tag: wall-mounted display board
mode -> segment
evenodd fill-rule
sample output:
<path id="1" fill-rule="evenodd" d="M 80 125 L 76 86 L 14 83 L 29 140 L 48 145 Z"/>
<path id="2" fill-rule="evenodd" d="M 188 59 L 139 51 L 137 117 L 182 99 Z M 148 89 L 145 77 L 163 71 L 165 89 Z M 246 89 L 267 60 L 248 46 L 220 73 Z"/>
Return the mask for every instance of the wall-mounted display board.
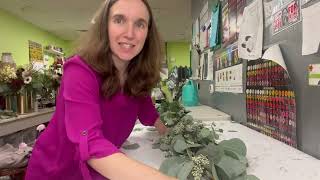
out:
<path id="1" fill-rule="evenodd" d="M 260 59 L 262 60 L 248 61 L 247 74 L 246 94 L 247 114 L 247 125 L 252 128 L 262 133 L 272 137 L 289 145 L 297 148 L 296 123 L 296 106 L 295 95 L 289 75 L 285 68 L 274 61 Z"/>

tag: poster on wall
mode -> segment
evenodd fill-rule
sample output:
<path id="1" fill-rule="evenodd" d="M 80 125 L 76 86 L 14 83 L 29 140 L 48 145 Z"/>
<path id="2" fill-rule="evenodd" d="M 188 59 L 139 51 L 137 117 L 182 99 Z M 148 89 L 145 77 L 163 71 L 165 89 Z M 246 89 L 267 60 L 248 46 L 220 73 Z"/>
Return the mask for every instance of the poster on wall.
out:
<path id="1" fill-rule="evenodd" d="M 219 53 L 216 53 L 214 57 L 215 62 L 214 62 L 216 69 L 217 70 L 218 70 L 232 66 L 242 63 L 242 61 L 238 56 L 238 49 L 237 44 L 233 44 L 233 45 L 228 47 L 228 48 L 223 51 Z"/>
<path id="2" fill-rule="evenodd" d="M 229 11 L 228 2 L 223 6 L 222 11 L 222 30 L 223 28 L 222 35 L 222 43 L 224 47 L 226 46 L 230 38 L 230 32 L 229 15 Z"/>
<path id="3" fill-rule="evenodd" d="M 280 3 L 280 1 L 274 1 L 274 4 L 272 14 L 272 31 L 274 35 L 284 30 L 301 21 L 300 9 L 301 9 L 299 0 L 292 0 L 286 3 Z"/>
<path id="4" fill-rule="evenodd" d="M 200 59 L 198 69 L 198 78 L 201 80 L 203 80 L 203 74 L 204 60 L 204 54 L 203 52 L 200 56 Z"/>
<path id="5" fill-rule="evenodd" d="M 36 42 L 30 40 L 28 41 L 29 45 L 29 62 L 32 64 L 34 69 L 39 70 L 43 69 L 44 67 L 43 52 L 42 45 Z"/>
<path id="6" fill-rule="evenodd" d="M 219 40 L 219 31 L 220 27 L 219 22 L 220 6 L 220 4 L 219 2 L 216 6 L 216 7 L 213 8 L 211 16 L 211 29 L 210 36 L 210 48 L 214 48 L 216 46 L 220 43 Z"/>
<path id="7" fill-rule="evenodd" d="M 310 64 L 308 67 L 308 71 L 309 85 L 312 86 L 320 86 L 320 64 Z"/>
<path id="8" fill-rule="evenodd" d="M 229 39 L 228 44 L 231 44 L 237 40 L 237 9 L 237 0 L 228 0 L 229 10 L 229 31 L 230 29 L 229 35 Z"/>
<path id="9" fill-rule="evenodd" d="M 209 53 L 205 52 L 203 54 L 203 69 L 202 67 L 203 73 L 203 79 L 202 77 L 203 80 L 207 80 L 208 76 L 208 54 Z"/>
<path id="10" fill-rule="evenodd" d="M 315 22 L 318 22 L 320 17 L 320 2 L 317 2 L 317 3 L 302 9 L 302 19 L 303 17 L 302 26 L 302 55 L 308 55 L 316 53 L 319 51 L 320 37 L 320 24 Z"/>
<path id="11" fill-rule="evenodd" d="M 236 19 L 237 23 L 237 38 L 238 36 L 238 35 L 240 31 L 240 26 L 243 21 L 243 12 L 246 5 L 246 0 L 237 0 L 237 21 Z"/>
<path id="12" fill-rule="evenodd" d="M 208 44 L 208 34 L 207 32 L 209 24 L 211 18 L 209 16 L 208 5 L 208 1 L 203 7 L 200 13 L 200 40 L 199 44 L 201 52 L 204 48 L 206 48 Z"/>
<path id="13" fill-rule="evenodd" d="M 215 72 L 215 91 L 220 92 L 239 93 L 243 93 L 243 77 L 242 79 L 243 66 L 244 65 L 241 64 L 237 65 L 219 70 Z"/>
<path id="14" fill-rule="evenodd" d="M 213 51 L 208 51 L 208 62 L 207 71 L 207 75 L 206 80 L 213 80 L 213 73 L 214 69 L 213 71 L 214 66 L 213 59 L 213 53 L 214 55 Z"/>
<path id="15" fill-rule="evenodd" d="M 240 27 L 239 37 L 238 44 L 238 50 L 239 58 L 250 60 L 255 60 L 261 58 L 262 54 L 263 40 L 263 8 L 262 1 L 258 0 L 254 0 L 249 6 L 245 7 L 243 14 L 243 22 Z"/>
<path id="16" fill-rule="evenodd" d="M 304 5 L 313 0 L 301 0 L 301 5 Z"/>
<path id="17" fill-rule="evenodd" d="M 192 34 L 193 32 L 192 37 L 192 42 L 193 46 L 196 46 L 194 45 L 199 44 L 200 40 L 199 37 L 200 39 L 200 31 L 199 18 L 196 18 L 195 22 L 193 24 L 193 29 Z"/>

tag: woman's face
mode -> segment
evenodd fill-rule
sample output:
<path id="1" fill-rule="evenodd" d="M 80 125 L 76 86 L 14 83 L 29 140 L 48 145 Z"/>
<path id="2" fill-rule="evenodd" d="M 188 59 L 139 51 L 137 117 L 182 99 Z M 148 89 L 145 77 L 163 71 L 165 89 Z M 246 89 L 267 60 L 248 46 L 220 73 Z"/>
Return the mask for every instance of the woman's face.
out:
<path id="1" fill-rule="evenodd" d="M 118 60 L 128 62 L 140 53 L 144 45 L 148 32 L 149 15 L 148 10 L 144 3 L 140 0 L 119 0 L 111 7 L 108 22 L 108 32 L 110 47 L 112 52 L 112 56 L 114 60 Z"/>

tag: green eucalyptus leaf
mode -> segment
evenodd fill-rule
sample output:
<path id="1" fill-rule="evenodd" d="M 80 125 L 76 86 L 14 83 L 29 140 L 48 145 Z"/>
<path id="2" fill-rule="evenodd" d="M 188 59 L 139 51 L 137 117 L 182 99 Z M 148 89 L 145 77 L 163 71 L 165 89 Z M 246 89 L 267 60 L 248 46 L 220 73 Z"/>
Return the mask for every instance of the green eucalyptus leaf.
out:
<path id="1" fill-rule="evenodd" d="M 159 146 L 160 150 L 164 151 L 168 151 L 170 148 L 170 146 L 166 144 L 160 144 L 160 148 Z"/>
<path id="2" fill-rule="evenodd" d="M 174 122 L 172 118 L 167 118 L 169 119 L 165 119 L 167 125 L 170 126 L 174 125 Z"/>
<path id="3" fill-rule="evenodd" d="M 189 159 L 191 159 L 193 156 L 193 152 L 189 149 L 187 149 L 187 154 Z"/>
<path id="4" fill-rule="evenodd" d="M 242 163 L 246 165 L 247 166 L 248 166 L 248 162 L 247 158 L 241 155 L 236 152 L 235 152 L 230 149 L 224 149 L 224 151 L 225 155 L 226 155 L 240 161 Z"/>
<path id="5" fill-rule="evenodd" d="M 178 139 L 177 138 L 176 142 L 175 142 L 173 147 L 174 149 L 177 153 L 181 153 L 188 148 L 187 143 L 184 141 L 186 140 Z"/>
<path id="6" fill-rule="evenodd" d="M 121 147 L 127 150 L 135 150 L 139 148 L 141 146 L 139 144 L 135 143 L 132 144 L 124 145 Z"/>
<path id="7" fill-rule="evenodd" d="M 245 180 L 261 180 L 259 178 L 253 175 L 246 175 L 245 178 Z"/>
<path id="8" fill-rule="evenodd" d="M 232 180 L 246 180 L 246 175 L 241 175 L 239 176 Z"/>
<path id="9" fill-rule="evenodd" d="M 212 131 L 214 139 L 217 140 L 219 139 L 219 135 L 214 131 Z"/>
<path id="10" fill-rule="evenodd" d="M 208 170 L 206 167 L 204 170 L 205 172 L 202 177 L 203 178 L 207 180 L 208 179 L 212 180 L 212 176 L 213 177 L 211 173 L 211 170 Z"/>
<path id="11" fill-rule="evenodd" d="M 218 163 L 222 157 L 223 155 L 224 157 L 224 153 L 223 149 L 219 148 L 216 144 L 212 143 L 209 143 L 206 147 L 200 150 L 195 154 L 197 155 L 202 154 L 207 157 L 208 157 L 209 161 L 211 162 Z"/>
<path id="12" fill-rule="evenodd" d="M 219 143 L 219 146 L 224 148 L 225 149 L 229 149 L 239 154 L 239 155 L 246 156 L 247 152 L 247 149 L 245 144 L 241 139 L 237 138 L 235 138 L 228 140 L 224 140 Z"/>
<path id="13" fill-rule="evenodd" d="M 160 145 L 162 144 L 159 143 L 155 143 L 153 144 L 152 145 L 152 149 L 160 149 Z"/>
<path id="14" fill-rule="evenodd" d="M 222 156 L 221 160 L 217 163 L 215 167 L 216 167 L 217 173 L 220 178 L 224 180 L 232 180 L 237 177 L 244 173 L 246 170 L 246 165 L 237 160 L 234 159 L 228 156 Z"/>
<path id="15" fill-rule="evenodd" d="M 38 89 L 42 88 L 42 84 L 39 82 L 35 83 L 33 83 L 32 86 L 32 88 L 37 89 Z"/>
<path id="16" fill-rule="evenodd" d="M 176 156 L 175 156 L 168 158 L 164 160 L 160 166 L 159 172 L 160 171 L 165 174 L 168 174 L 170 169 L 184 162 L 185 160 L 184 158 Z"/>
<path id="17" fill-rule="evenodd" d="M 200 132 L 200 137 L 203 138 L 207 138 L 211 133 L 211 131 L 207 128 L 203 128 Z"/>
<path id="18" fill-rule="evenodd" d="M 203 147 L 203 145 L 199 144 L 187 144 L 187 147 L 190 148 Z"/>
<path id="19" fill-rule="evenodd" d="M 185 162 L 182 167 L 178 173 L 179 174 L 177 176 L 179 180 L 187 180 L 187 178 L 191 172 L 193 167 L 194 167 L 194 163 L 191 161 L 187 161 L 189 162 Z"/>
<path id="20" fill-rule="evenodd" d="M 215 165 L 216 164 L 212 163 L 212 168 L 211 172 L 213 177 L 213 180 L 220 180 L 216 171 Z"/>
<path id="21" fill-rule="evenodd" d="M 173 133 L 174 136 L 171 143 L 172 143 L 173 146 L 174 144 L 178 139 L 183 140 L 184 140 L 183 134 L 182 136 L 181 134 L 175 135 Z"/>
<path id="22" fill-rule="evenodd" d="M 184 163 L 180 163 L 180 164 L 177 162 L 173 162 L 176 163 L 173 167 L 172 165 L 167 174 L 167 175 L 173 177 L 177 177 L 179 172 L 180 172 L 180 170 L 183 166 Z"/>

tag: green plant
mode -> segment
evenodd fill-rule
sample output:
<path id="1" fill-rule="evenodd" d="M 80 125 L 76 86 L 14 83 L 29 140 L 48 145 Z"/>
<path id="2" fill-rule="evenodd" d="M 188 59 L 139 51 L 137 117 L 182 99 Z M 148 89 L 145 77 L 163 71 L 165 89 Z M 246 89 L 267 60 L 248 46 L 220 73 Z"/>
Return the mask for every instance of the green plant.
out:
<path id="1" fill-rule="evenodd" d="M 176 177 L 181 180 L 198 180 L 203 179 L 226 180 L 257 180 L 258 178 L 252 175 L 247 175 L 246 170 L 249 161 L 246 158 L 247 149 L 243 141 L 237 138 L 222 141 L 218 143 L 219 138 L 218 134 L 224 131 L 217 128 L 214 123 L 208 126 L 199 121 L 194 120 L 192 116 L 188 115 L 189 112 L 178 102 L 173 102 L 163 102 L 158 109 L 161 119 L 170 130 L 153 145 L 154 148 L 158 148 L 165 152 L 167 159 L 165 159 L 161 165 L 160 170 L 164 173 Z"/>

